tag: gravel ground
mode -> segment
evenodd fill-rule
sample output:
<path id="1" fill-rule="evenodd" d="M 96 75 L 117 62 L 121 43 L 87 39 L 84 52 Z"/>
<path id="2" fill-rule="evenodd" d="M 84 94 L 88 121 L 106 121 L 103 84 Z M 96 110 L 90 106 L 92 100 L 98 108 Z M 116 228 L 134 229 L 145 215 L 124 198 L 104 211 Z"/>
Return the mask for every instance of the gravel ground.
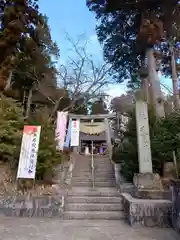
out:
<path id="1" fill-rule="evenodd" d="M 121 221 L 99 221 L 79 220 L 69 221 L 57 219 L 46 219 L 24 218 L 12 218 L 0 216 L 0 240 L 179 240 L 180 238 L 172 229 L 168 229 L 146 228 L 140 227 L 130 228 L 128 225 Z"/>

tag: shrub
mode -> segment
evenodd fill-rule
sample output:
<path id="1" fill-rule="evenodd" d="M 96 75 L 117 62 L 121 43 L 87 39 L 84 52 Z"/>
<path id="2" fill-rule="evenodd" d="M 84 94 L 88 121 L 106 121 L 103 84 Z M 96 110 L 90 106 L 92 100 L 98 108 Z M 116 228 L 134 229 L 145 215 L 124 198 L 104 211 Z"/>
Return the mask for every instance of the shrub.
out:
<path id="1" fill-rule="evenodd" d="M 151 108 L 149 106 L 149 123 L 150 131 L 151 149 L 152 155 L 153 171 L 158 173 L 162 176 L 164 163 L 168 161 L 172 161 L 172 152 L 175 151 L 178 155 L 180 151 L 180 113 L 173 113 L 166 118 L 161 119 L 157 121 Z M 130 119 L 128 123 L 126 132 L 125 132 L 123 141 L 119 147 L 118 152 L 116 159 L 122 164 L 122 174 L 127 180 L 132 181 L 135 172 L 139 172 L 138 155 L 137 139 L 136 128 L 136 124 L 135 113 L 132 113 Z"/>
<path id="2" fill-rule="evenodd" d="M 19 154 L 21 145 L 21 141 L 22 131 L 24 123 L 23 114 L 21 107 L 16 101 L 11 98 L 4 97 L 1 93 L 0 98 L 0 157 L 2 161 L 5 161 L 9 163 L 12 168 L 17 167 L 18 162 L 19 158 Z"/>
<path id="3" fill-rule="evenodd" d="M 40 141 L 39 146 L 38 157 L 36 173 L 36 179 L 52 178 L 54 173 L 55 167 L 62 162 L 62 153 L 56 150 L 55 131 L 55 127 L 53 123 L 49 118 L 49 116 L 46 110 L 43 111 L 37 111 L 33 121 L 31 121 L 32 126 L 33 125 L 40 125 L 41 127 Z"/>
<path id="4" fill-rule="evenodd" d="M 24 122 L 23 114 L 21 105 L 11 98 L 6 97 L 2 95 L 0 97 L 0 157 L 1 161 L 5 161 L 10 164 L 13 169 L 17 169 L 18 164 L 21 145 Z M 43 179 L 47 173 L 49 177 L 52 177 L 54 171 L 54 167 L 59 164 L 62 160 L 62 153 L 56 151 L 55 133 L 55 129 L 54 125 L 52 121 L 48 120 L 48 115 L 45 110 L 44 112 L 37 112 L 35 116 L 33 121 L 31 120 L 25 124 L 32 125 L 41 125 L 41 130 L 40 141 L 38 154 L 36 174 L 36 178 Z"/>

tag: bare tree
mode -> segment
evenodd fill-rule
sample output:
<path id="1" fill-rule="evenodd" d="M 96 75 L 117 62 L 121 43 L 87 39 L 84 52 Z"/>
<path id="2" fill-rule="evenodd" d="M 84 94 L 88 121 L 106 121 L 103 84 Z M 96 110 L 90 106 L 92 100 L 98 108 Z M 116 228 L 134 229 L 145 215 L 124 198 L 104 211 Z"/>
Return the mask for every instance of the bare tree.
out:
<path id="1" fill-rule="evenodd" d="M 109 74 L 111 67 L 109 64 L 105 63 L 98 65 L 90 54 L 88 54 L 88 41 L 84 41 L 80 38 L 76 42 L 71 39 L 68 35 L 66 35 L 67 39 L 72 47 L 71 52 L 72 50 L 72 56 L 69 56 L 68 63 L 60 65 L 59 74 L 58 86 L 63 89 L 65 89 L 68 93 L 68 97 L 70 98 L 70 102 L 69 106 L 65 107 L 62 111 L 71 111 L 75 108 L 82 106 L 74 106 L 79 99 L 83 99 L 83 103 L 82 101 L 81 104 L 85 104 L 86 102 L 91 101 L 99 96 L 101 92 L 103 92 L 104 88 L 111 82 L 111 78 Z M 56 102 L 53 109 L 52 114 L 53 115 L 55 114 L 61 104 L 62 100 L 63 100 L 64 96 L 60 96 Z"/>

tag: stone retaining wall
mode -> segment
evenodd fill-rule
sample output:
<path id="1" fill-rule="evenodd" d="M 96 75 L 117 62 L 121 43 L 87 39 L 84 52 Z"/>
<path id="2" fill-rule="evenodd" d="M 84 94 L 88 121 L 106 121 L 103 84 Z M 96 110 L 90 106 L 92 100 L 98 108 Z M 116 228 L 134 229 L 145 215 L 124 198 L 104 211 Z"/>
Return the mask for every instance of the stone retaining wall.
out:
<path id="1" fill-rule="evenodd" d="M 124 208 L 126 219 L 130 225 L 131 226 L 135 225 L 136 224 L 140 224 L 147 227 L 170 227 L 171 225 L 172 202 L 168 200 L 161 200 L 143 199 L 139 199 L 133 198 L 130 194 L 126 193 L 122 193 Z"/>
<path id="2" fill-rule="evenodd" d="M 62 188 L 62 186 L 66 186 L 65 187 L 71 186 L 72 178 L 72 171 L 73 171 L 75 158 L 75 154 L 72 154 L 71 153 L 70 158 L 69 162 L 65 162 L 65 163 L 59 165 L 56 169 L 55 178 L 53 179 L 53 183 L 58 184 L 60 184 Z"/>
<path id="3" fill-rule="evenodd" d="M 60 197 L 45 196 L 37 197 L 31 197 L 31 198 L 23 196 L 5 196 L 0 198 L 0 214 L 4 214 L 6 216 L 28 217 L 62 217 L 64 208 L 63 210 L 62 202 Z"/>

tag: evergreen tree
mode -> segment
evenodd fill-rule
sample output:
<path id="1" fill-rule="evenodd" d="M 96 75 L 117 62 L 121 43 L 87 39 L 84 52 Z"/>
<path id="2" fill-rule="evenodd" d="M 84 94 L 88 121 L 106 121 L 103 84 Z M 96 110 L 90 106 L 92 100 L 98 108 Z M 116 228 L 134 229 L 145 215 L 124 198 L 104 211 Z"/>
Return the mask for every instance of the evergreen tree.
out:
<path id="1" fill-rule="evenodd" d="M 90 114 L 107 114 L 108 112 L 107 106 L 103 98 L 101 96 L 100 99 L 96 100 L 93 102 L 92 103 L 90 109 Z"/>
<path id="2" fill-rule="evenodd" d="M 120 82 L 126 79 L 136 79 L 136 83 L 140 80 L 137 77 L 133 77 L 139 74 L 140 67 L 144 67 L 145 52 L 146 48 L 155 45 L 157 50 L 157 43 L 164 37 L 167 41 L 174 34 L 172 30 L 173 26 L 178 27 L 179 11 L 179 0 L 167 1 L 166 0 L 160 1 L 152 1 L 154 0 L 143 1 L 119 0 L 121 1 L 109 0 L 108 1 L 102 0 L 95 0 L 97 1 L 88 0 L 88 8 L 95 13 L 98 20 L 97 29 L 97 34 L 100 41 L 103 45 L 105 59 L 111 63 L 116 73 L 115 75 L 116 79 Z M 164 51 L 164 44 L 158 47 L 162 51 Z M 163 37 L 164 30 L 168 33 Z M 133 82 L 135 81 L 130 81 L 130 88 Z"/>
<path id="3" fill-rule="evenodd" d="M 159 173 L 162 177 L 163 173 L 163 169 L 164 163 L 169 161 L 173 161 L 172 157 L 172 153 L 174 150 L 177 154 L 179 160 L 179 156 L 180 142 L 179 140 L 180 136 L 180 128 L 178 123 L 180 118 L 179 113 L 171 113 L 168 117 L 164 119 L 156 120 L 153 109 L 149 105 L 149 124 L 150 132 L 151 150 L 153 167 L 153 171 Z M 134 174 L 135 173 L 139 172 L 138 155 L 138 148 L 136 126 L 135 111 L 129 114 L 130 117 L 124 133 L 124 137 L 123 141 L 116 150 L 116 155 L 114 161 L 118 163 L 121 163 L 122 167 L 122 174 L 127 180 L 132 181 Z"/>
<path id="4" fill-rule="evenodd" d="M 5 97 L 6 96 L 2 95 L 0 97 L 0 155 L 1 161 L 8 163 L 13 170 L 17 170 L 21 145 L 23 131 L 24 121 L 23 113 L 21 107 L 14 99 Z M 48 173 L 51 178 L 54 172 L 54 167 L 61 163 L 62 158 L 62 154 L 56 150 L 55 133 L 55 126 L 50 120 L 49 122 L 48 116 L 45 111 L 37 113 L 33 120 L 27 122 L 27 124 L 34 125 L 40 125 L 41 127 L 40 141 L 38 155 L 36 173 L 36 178 L 41 179 Z"/>
<path id="5" fill-rule="evenodd" d="M 47 22 L 47 17 L 42 15 L 39 11 L 37 1 L 12 0 L 10 1 L 1 1 L 0 6 L 1 15 L 0 28 L 0 50 L 1 54 L 0 61 L 0 77 L 1 89 L 4 89 L 8 84 L 8 88 L 13 82 L 15 88 L 27 87 L 27 86 L 31 88 L 34 82 L 38 80 L 39 81 L 50 71 L 55 73 L 53 65 L 51 59 L 52 54 L 57 57 L 58 51 L 56 44 L 52 42 L 51 36 Z"/>

